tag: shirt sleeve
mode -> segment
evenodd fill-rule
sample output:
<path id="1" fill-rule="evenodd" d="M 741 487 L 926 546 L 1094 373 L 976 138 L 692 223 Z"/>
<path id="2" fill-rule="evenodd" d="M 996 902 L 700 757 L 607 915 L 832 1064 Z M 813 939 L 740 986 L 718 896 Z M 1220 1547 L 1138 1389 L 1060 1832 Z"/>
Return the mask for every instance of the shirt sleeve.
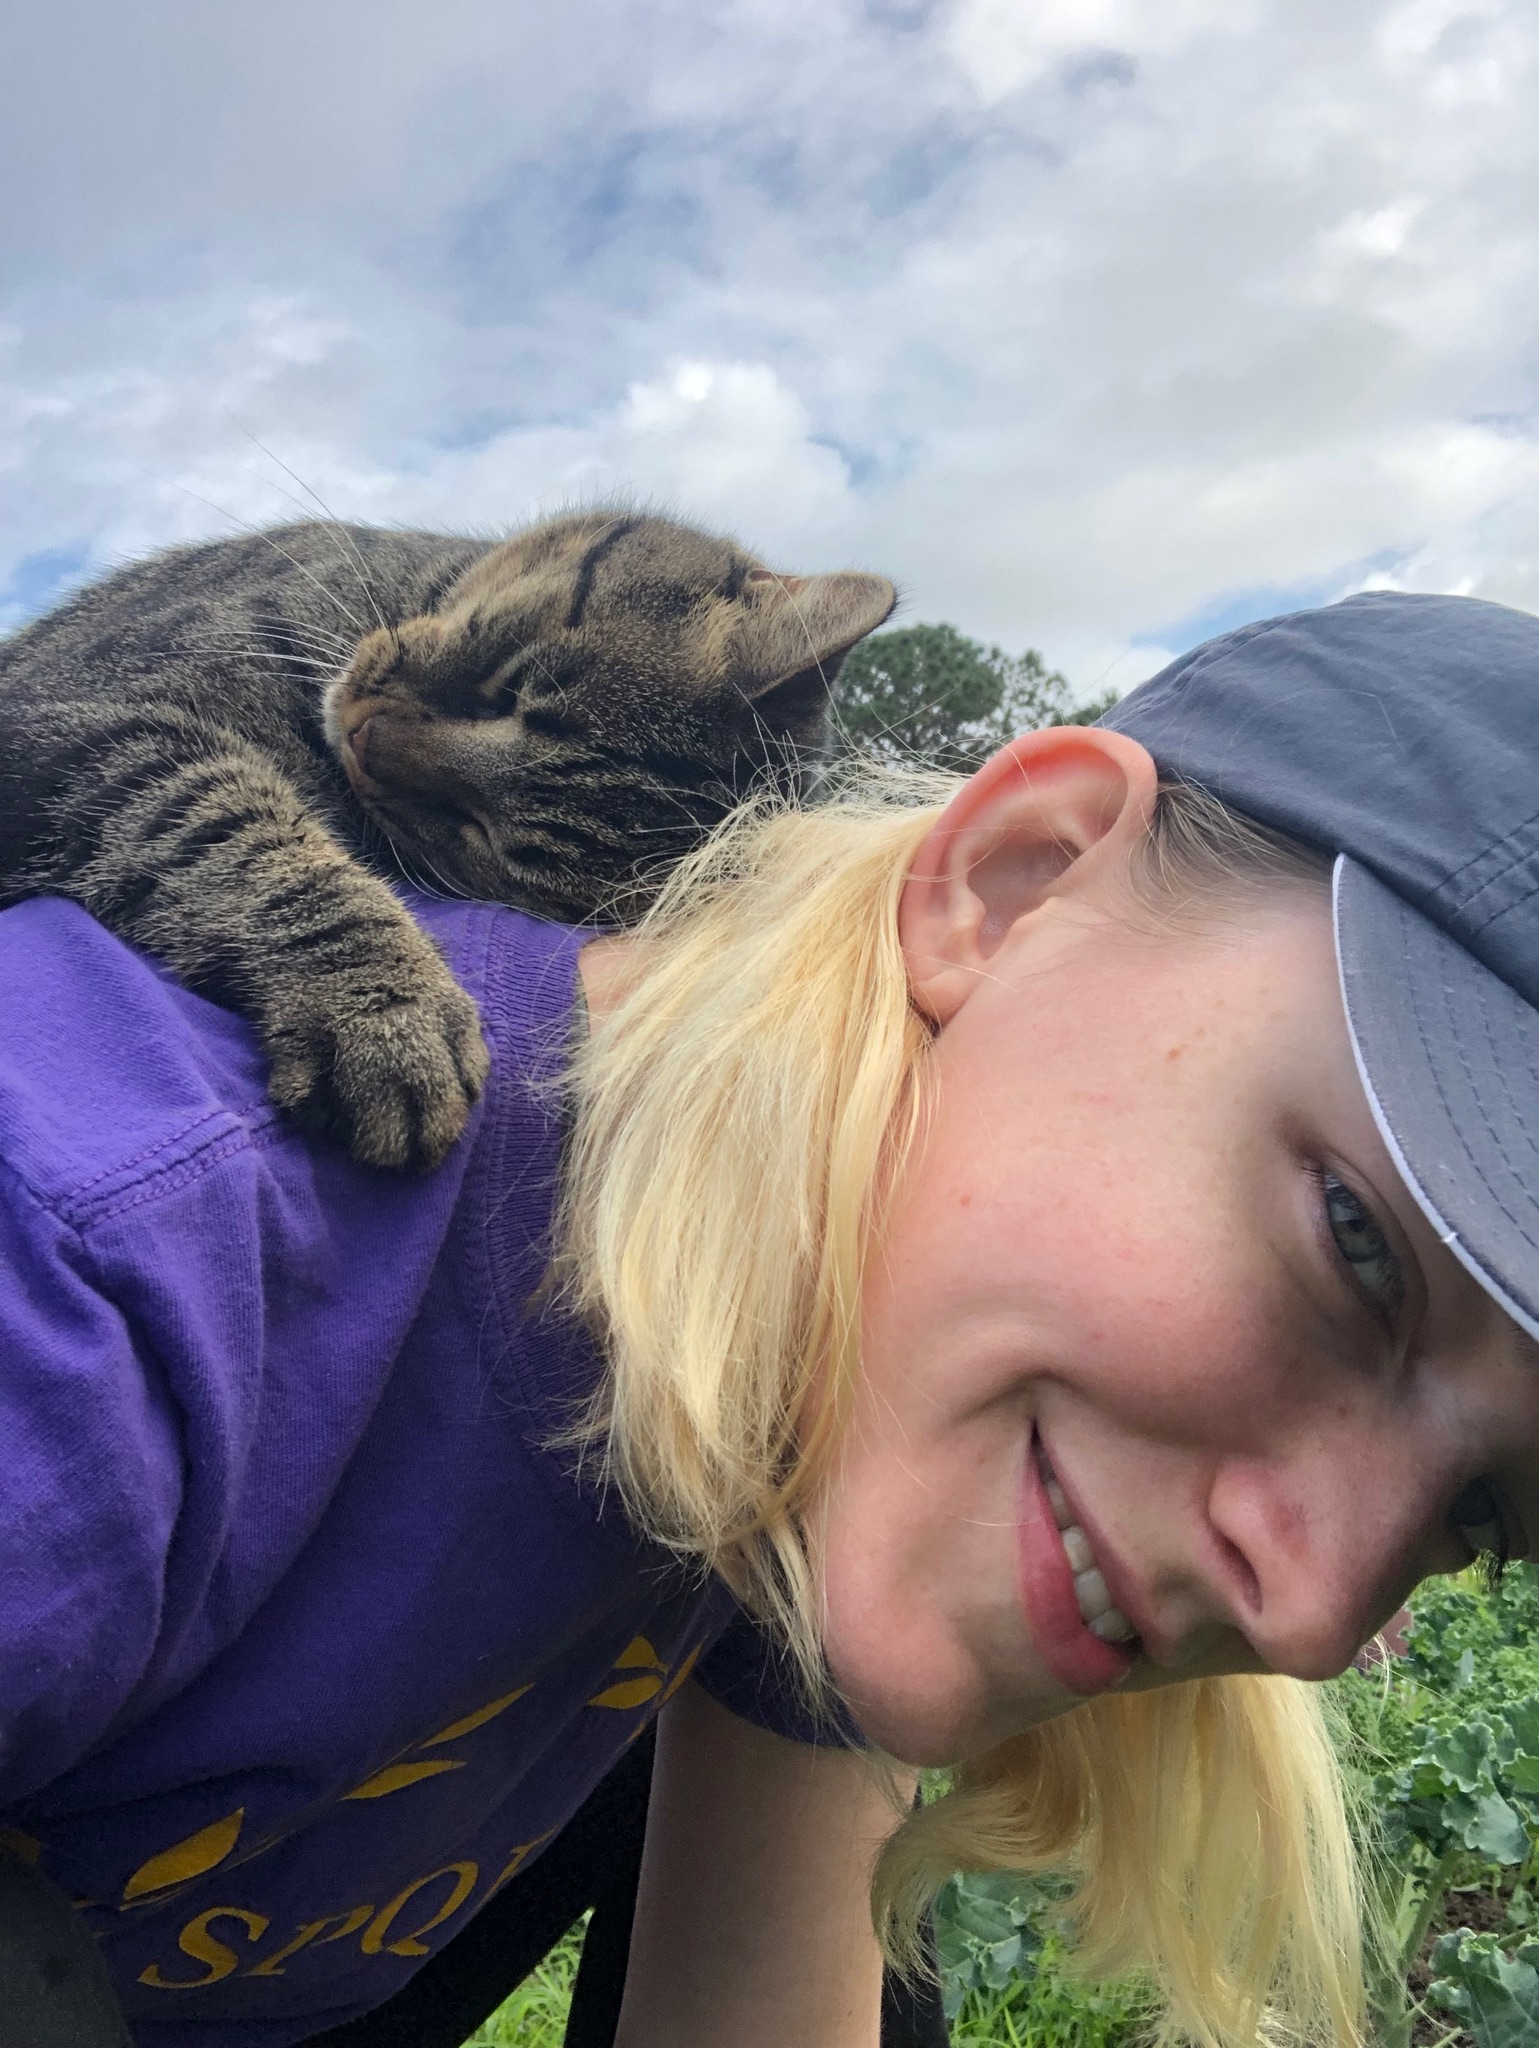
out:
<path id="1" fill-rule="evenodd" d="M 74 1231 L 37 1200 L 9 1168 L 0 1168 L 0 1808 L 14 1804 L 70 1766 L 101 1737 L 147 1669 L 161 1625 L 167 1558 L 182 1499 L 182 1454 L 177 1419 L 154 1361 L 143 1358 L 121 1313 L 95 1284 L 89 1258 Z"/>
<path id="2" fill-rule="evenodd" d="M 808 1744 L 863 1749 L 866 1741 L 846 1708 L 835 1699 L 826 1713 L 819 1713 L 807 1699 L 793 1660 L 765 1629 L 740 1610 L 696 1665 L 693 1677 L 719 1703 L 739 1717 L 787 1739 Z"/>

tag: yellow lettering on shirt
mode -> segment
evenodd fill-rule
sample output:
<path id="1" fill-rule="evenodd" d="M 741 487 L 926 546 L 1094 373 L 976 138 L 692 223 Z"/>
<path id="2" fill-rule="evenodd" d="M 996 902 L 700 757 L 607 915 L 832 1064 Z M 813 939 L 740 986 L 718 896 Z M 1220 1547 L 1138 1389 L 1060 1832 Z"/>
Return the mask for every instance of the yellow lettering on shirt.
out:
<path id="1" fill-rule="evenodd" d="M 228 1858 L 237 1845 L 245 1817 L 243 1807 L 148 1858 L 129 1877 L 120 1896 L 123 1907 L 151 1897 L 212 1871 Z M 424 1759 L 392 1762 L 340 1797 L 341 1803 L 377 1799 L 465 1767 L 470 1759 Z M 419 1751 L 463 1738 L 483 1727 L 534 1688 L 527 1682 L 455 1721 L 416 1745 Z M 0 1847 L 35 1865 L 42 1847 L 35 1839 L 12 1827 L 0 1827 Z M 653 1652 L 645 1640 L 637 1637 L 620 1662 L 651 1659 Z"/>
<path id="2" fill-rule="evenodd" d="M 461 1861 L 412 1882 L 376 1913 L 371 1903 L 302 1924 L 282 1947 L 244 1972 L 247 1977 L 283 1976 L 286 1962 L 305 1949 L 351 1938 L 362 1930 L 361 1952 L 422 1958 L 431 1952 L 423 1939 L 462 1909 L 478 1882 L 478 1865 Z M 129 1878 L 122 1893 L 123 1904 L 150 1897 L 216 1869 L 237 1847 L 245 1817 L 243 1807 L 148 1858 Z M 177 1940 L 180 1951 L 206 1967 L 199 1977 L 166 1977 L 155 1963 L 143 1970 L 139 1981 L 154 1989 L 190 1989 L 217 1983 L 239 1968 L 238 1952 L 211 1930 L 225 1919 L 245 1928 L 247 1943 L 259 1943 L 271 1924 L 267 1917 L 248 1909 L 216 1906 L 189 1920 Z M 619 1654 L 613 1667 L 615 1681 L 590 1699 L 588 1705 L 622 1711 L 670 1699 L 690 1674 L 701 1652 L 698 1644 L 671 1674 L 646 1636 L 635 1636 Z M 440 1758 L 397 1762 L 383 1768 L 342 1796 L 343 1801 L 373 1800 L 464 1767 L 468 1759 Z M 419 1750 L 462 1739 L 493 1720 L 534 1687 L 525 1683 L 419 1742 Z M 453 1880 L 446 1896 L 427 1920 L 390 1940 L 391 1931 L 415 1897 L 444 1878 Z M 486 1896 L 500 1890 L 556 1831 L 552 1829 L 515 1846 Z M 0 1830 L 0 1845 L 36 1862 L 41 1846 L 15 1829 Z"/>
<path id="3" fill-rule="evenodd" d="M 143 1862 L 126 1882 L 122 1896 L 124 1904 L 206 1873 L 225 1860 L 236 1846 L 245 1813 L 242 1807 Z"/>
<path id="4" fill-rule="evenodd" d="M 549 1840 L 558 1831 L 551 1829 L 528 1841 L 515 1845 L 508 1862 L 488 1891 L 488 1899 L 515 1875 L 533 1851 Z"/>
<path id="5" fill-rule="evenodd" d="M 338 1914 L 307 1923 L 301 1927 L 290 1941 L 271 1956 L 245 1973 L 247 1977 L 282 1976 L 285 1972 L 282 1965 L 301 1950 L 312 1945 L 318 1946 L 345 1939 L 356 1933 L 373 1917 L 375 1910 L 372 1904 L 365 1904 L 343 1914 Z"/>
<path id="6" fill-rule="evenodd" d="M 637 1635 L 615 1660 L 614 1671 L 643 1670 L 647 1675 L 623 1680 L 610 1685 L 588 1700 L 590 1706 L 619 1710 L 633 1709 L 654 1699 L 662 1689 L 667 1679 L 667 1671 L 650 1642 L 644 1637 Z"/>
<path id="7" fill-rule="evenodd" d="M 476 1884 L 479 1873 L 477 1863 L 459 1861 L 411 1883 L 383 1908 L 363 1935 L 360 1946 L 363 1953 L 373 1955 L 384 1952 L 403 1957 L 422 1957 L 431 1952 L 420 1938 L 444 1923 L 463 1905 Z M 431 1917 L 407 1934 L 394 1941 L 385 1940 L 392 1924 L 416 1895 L 451 1874 L 455 1881 L 448 1895 Z"/>
<path id="8" fill-rule="evenodd" d="M 661 1676 L 648 1676 L 617 1683 L 606 1688 L 587 1702 L 590 1706 L 615 1710 L 629 1710 L 645 1704 L 654 1699 L 662 1688 L 663 1680 Z"/>
<path id="9" fill-rule="evenodd" d="M 422 1748 L 428 1748 L 461 1738 L 488 1723 L 512 1704 L 533 1689 L 531 1684 L 525 1684 L 508 1693 L 448 1726 L 418 1745 Z"/>
<path id="10" fill-rule="evenodd" d="M 660 1707 L 672 1698 L 689 1677 L 702 1651 L 703 1644 L 697 1644 L 690 1652 L 669 1681 L 661 1696 Z"/>
<path id="11" fill-rule="evenodd" d="M 239 1961 L 237 1953 L 211 1933 L 213 1923 L 220 1921 L 235 1921 L 245 1926 L 248 1941 L 255 1943 L 263 1937 L 270 1923 L 265 1916 L 245 1909 L 230 1907 L 213 1907 L 198 1915 L 184 1927 L 178 1938 L 178 1947 L 186 1955 L 208 1966 L 203 1975 L 186 1978 L 165 1978 L 156 1964 L 152 1964 L 140 1973 L 138 1982 L 151 1988 L 172 1990 L 202 1988 L 220 1981 L 235 1972 Z"/>
<path id="12" fill-rule="evenodd" d="M 343 1796 L 344 1801 L 368 1800 L 383 1797 L 413 1784 L 465 1767 L 464 1759 L 440 1759 L 413 1763 L 409 1762 L 393 1764 L 383 1769 Z"/>
<path id="13" fill-rule="evenodd" d="M 643 1668 L 658 1670 L 664 1668 L 654 1648 L 646 1637 L 636 1636 L 627 1646 L 615 1661 L 616 1670 Z"/>

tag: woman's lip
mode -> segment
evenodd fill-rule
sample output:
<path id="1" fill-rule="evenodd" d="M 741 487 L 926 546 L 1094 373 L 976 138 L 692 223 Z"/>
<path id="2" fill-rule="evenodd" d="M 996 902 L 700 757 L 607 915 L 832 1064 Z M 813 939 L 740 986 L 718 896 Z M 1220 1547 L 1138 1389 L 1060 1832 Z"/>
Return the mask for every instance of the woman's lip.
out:
<path id="1" fill-rule="evenodd" d="M 1080 1613 L 1071 1569 L 1033 1453 L 1025 1459 L 1024 1500 L 1020 1536 L 1022 1603 L 1035 1647 L 1054 1676 L 1070 1691 L 1084 1698 L 1099 1694 L 1124 1679 L 1136 1659 L 1137 1648 L 1106 1643 L 1087 1627 Z"/>

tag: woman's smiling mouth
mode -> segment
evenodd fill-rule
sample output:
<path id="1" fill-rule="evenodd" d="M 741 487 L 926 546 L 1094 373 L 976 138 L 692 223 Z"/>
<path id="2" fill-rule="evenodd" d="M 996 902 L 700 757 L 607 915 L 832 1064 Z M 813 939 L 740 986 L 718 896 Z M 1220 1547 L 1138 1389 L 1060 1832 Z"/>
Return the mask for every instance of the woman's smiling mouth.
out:
<path id="1" fill-rule="evenodd" d="M 1074 1577 L 1074 1585 L 1081 1615 L 1091 1632 L 1107 1643 L 1128 1644 L 1136 1640 L 1136 1631 L 1113 1602 L 1085 1531 L 1076 1522 L 1038 1440 L 1036 1451 L 1043 1470 L 1043 1483 Z"/>
<path id="2" fill-rule="evenodd" d="M 1056 1677 L 1071 1691 L 1085 1697 L 1105 1690 L 1124 1679 L 1140 1648 L 1135 1630 L 1113 1601 L 1085 1530 L 1076 1522 L 1039 1437 L 1034 1437 L 1026 1472 L 1021 1554 L 1024 1608 L 1037 1649 Z"/>

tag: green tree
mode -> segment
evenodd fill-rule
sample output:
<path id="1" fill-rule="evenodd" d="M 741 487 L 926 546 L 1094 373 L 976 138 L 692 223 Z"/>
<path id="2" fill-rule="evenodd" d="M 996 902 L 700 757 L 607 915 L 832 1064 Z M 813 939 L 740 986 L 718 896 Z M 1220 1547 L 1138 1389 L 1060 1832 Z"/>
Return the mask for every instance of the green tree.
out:
<path id="1" fill-rule="evenodd" d="M 1092 722 L 1116 699 L 1113 693 L 1088 706 L 1074 707 L 1066 679 L 1031 648 L 1017 656 L 973 640 L 950 624 L 920 624 L 883 633 L 859 644 L 845 660 L 836 689 L 836 719 L 852 749 L 893 761 L 969 771 L 1016 734 L 1048 725 Z"/>

